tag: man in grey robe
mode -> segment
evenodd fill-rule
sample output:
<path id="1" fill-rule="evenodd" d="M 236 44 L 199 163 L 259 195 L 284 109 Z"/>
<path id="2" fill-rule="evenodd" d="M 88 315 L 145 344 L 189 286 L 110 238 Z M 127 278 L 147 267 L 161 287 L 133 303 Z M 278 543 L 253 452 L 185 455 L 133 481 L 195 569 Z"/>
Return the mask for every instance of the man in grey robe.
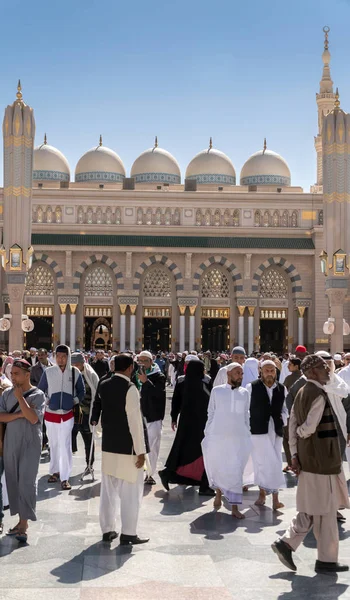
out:
<path id="1" fill-rule="evenodd" d="M 42 443 L 42 425 L 45 400 L 45 393 L 30 385 L 30 375 L 31 365 L 23 359 L 13 361 L 12 370 L 12 387 L 4 391 L 0 399 L 0 422 L 6 423 L 3 452 L 4 456 L 4 465 L 11 516 L 19 514 L 19 522 L 6 534 L 14 537 L 20 542 L 27 542 L 27 536 L 28 520 L 36 521 L 36 480 L 40 459 Z"/>

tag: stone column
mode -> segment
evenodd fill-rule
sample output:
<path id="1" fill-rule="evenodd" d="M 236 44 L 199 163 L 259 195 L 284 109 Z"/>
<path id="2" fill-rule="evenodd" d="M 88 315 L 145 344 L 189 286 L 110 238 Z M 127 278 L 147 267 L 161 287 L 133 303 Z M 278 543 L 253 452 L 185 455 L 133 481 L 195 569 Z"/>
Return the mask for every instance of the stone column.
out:
<path id="1" fill-rule="evenodd" d="M 185 316 L 186 306 L 182 305 L 178 307 L 180 312 L 179 321 L 179 351 L 182 352 L 185 350 Z M 190 352 L 192 348 L 190 348 Z"/>
<path id="2" fill-rule="evenodd" d="M 196 305 L 188 307 L 190 311 L 189 324 L 189 351 L 194 350 L 195 348 L 195 314 L 197 306 Z"/>
<path id="3" fill-rule="evenodd" d="M 76 350 L 76 314 L 77 304 L 73 304 L 69 303 L 71 313 L 70 314 L 70 347 L 72 352 Z"/>
<path id="4" fill-rule="evenodd" d="M 297 306 L 298 314 L 298 345 L 304 345 L 304 317 L 305 309 L 306 307 Z"/>
<path id="5" fill-rule="evenodd" d="M 129 305 L 131 314 L 130 315 L 130 349 L 131 351 L 135 351 L 136 347 L 136 314 L 137 306 L 136 304 L 134 305 Z"/>
<path id="6" fill-rule="evenodd" d="M 60 310 L 60 344 L 66 344 L 66 314 L 67 304 L 62 303 L 64 304 L 59 304 Z"/>
<path id="7" fill-rule="evenodd" d="M 254 350 L 254 318 L 255 306 L 249 306 L 248 309 L 249 313 L 248 320 L 248 355 L 252 355 L 251 354 Z"/>
<path id="8" fill-rule="evenodd" d="M 23 307 L 23 302 L 25 287 L 24 280 L 25 282 L 25 274 L 7 274 L 7 287 L 9 296 L 10 312 L 12 317 L 11 322 L 11 326 L 9 330 L 9 351 L 18 350 L 22 350 L 24 341 L 23 340 L 22 321 Z"/>
<path id="9" fill-rule="evenodd" d="M 237 306 L 239 312 L 238 323 L 238 345 L 244 347 L 244 318 L 245 306 Z"/>
<path id="10" fill-rule="evenodd" d="M 333 334 L 331 336 L 330 342 L 331 350 L 331 354 L 335 354 L 343 349 L 343 316 L 344 318 L 343 309 L 344 301 L 347 294 L 348 279 L 344 279 L 328 278 L 326 282 L 326 293 L 329 299 L 330 305 L 330 315 L 334 320 L 335 329 Z M 332 287 L 333 285 L 338 287 Z"/>
<path id="11" fill-rule="evenodd" d="M 126 335 L 126 312 L 127 304 L 119 304 L 120 312 L 120 351 L 123 352 L 125 351 Z"/>

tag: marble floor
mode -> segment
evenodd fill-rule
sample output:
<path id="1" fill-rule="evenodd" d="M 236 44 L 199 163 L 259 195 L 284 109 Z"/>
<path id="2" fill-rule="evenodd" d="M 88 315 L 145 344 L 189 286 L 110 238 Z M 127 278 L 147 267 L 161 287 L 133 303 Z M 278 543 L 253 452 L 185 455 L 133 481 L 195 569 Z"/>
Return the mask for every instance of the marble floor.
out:
<path id="1" fill-rule="evenodd" d="M 214 513 L 211 498 L 199 497 L 196 489 L 173 486 L 168 494 L 160 484 L 145 490 L 138 534 L 151 537 L 148 544 L 130 549 L 121 548 L 117 540 L 110 545 L 102 543 L 98 520 L 99 498 L 100 461 L 96 461 L 96 482 L 81 484 L 80 477 L 84 467 L 83 442 L 78 436 L 79 452 L 75 455 L 71 491 L 63 492 L 58 485 L 48 485 L 47 480 L 48 467 L 46 454 L 42 457 L 38 485 L 38 521 L 30 526 L 28 544 L 20 547 L 16 541 L 4 536 L 0 540 L 0 600 L 209 600 L 214 599 L 285 600 L 350 598 L 350 574 L 335 576 L 316 575 L 313 570 L 316 555 L 314 536 L 310 534 L 296 555 L 297 575 L 286 570 L 271 551 L 270 545 L 285 529 L 295 511 L 295 480 L 293 476 L 286 477 L 287 489 L 280 494 L 286 508 L 274 514 L 269 505 L 260 509 L 253 505 L 258 491 L 255 487 L 244 495 L 245 521 L 234 521 L 226 507 Z M 174 436 L 168 415 L 165 419 L 159 466 L 163 465 Z M 350 563 L 350 532 L 346 525 L 340 527 L 340 558 Z M 5 528 L 12 526 L 16 522 L 6 511 Z"/>

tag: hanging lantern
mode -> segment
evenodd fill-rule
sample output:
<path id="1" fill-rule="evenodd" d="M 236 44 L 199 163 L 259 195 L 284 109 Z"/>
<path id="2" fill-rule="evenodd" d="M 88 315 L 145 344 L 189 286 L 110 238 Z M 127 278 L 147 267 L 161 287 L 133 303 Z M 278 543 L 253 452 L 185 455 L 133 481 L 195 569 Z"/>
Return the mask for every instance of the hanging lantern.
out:
<path id="1" fill-rule="evenodd" d="M 0 321 L 0 331 L 7 331 L 10 329 L 11 325 L 11 324 L 10 320 L 5 318 L 1 318 Z"/>
<path id="2" fill-rule="evenodd" d="M 23 319 L 22 322 L 22 330 L 27 333 L 33 331 L 34 327 L 34 322 L 30 319 Z"/>
<path id="3" fill-rule="evenodd" d="M 344 318 L 343 321 L 343 335 L 346 336 L 350 334 L 350 326 L 345 320 Z"/>
<path id="4" fill-rule="evenodd" d="M 327 335 L 331 335 L 334 333 L 335 327 L 334 322 L 329 320 L 328 320 L 324 323 L 323 328 L 323 333 Z"/>

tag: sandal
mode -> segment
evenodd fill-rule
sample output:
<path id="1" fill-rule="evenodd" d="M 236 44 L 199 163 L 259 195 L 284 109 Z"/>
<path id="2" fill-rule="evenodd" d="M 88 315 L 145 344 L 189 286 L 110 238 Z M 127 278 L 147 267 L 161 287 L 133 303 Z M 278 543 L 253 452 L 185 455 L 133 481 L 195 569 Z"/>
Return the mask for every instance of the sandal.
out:
<path id="1" fill-rule="evenodd" d="M 50 476 L 48 480 L 48 483 L 56 483 L 59 479 L 59 473 L 55 473 L 51 475 Z"/>
<path id="2" fill-rule="evenodd" d="M 19 530 L 18 529 L 18 533 L 15 537 L 16 540 L 21 543 L 26 543 L 27 541 L 27 533 Z"/>
<path id="3" fill-rule="evenodd" d="M 6 534 L 8 536 L 15 536 L 19 534 L 20 532 L 18 525 L 11 529 L 10 528 Z"/>
<path id="4" fill-rule="evenodd" d="M 68 480 L 64 480 L 66 481 L 62 481 L 61 485 L 61 489 L 64 490 L 71 490 L 71 486 Z"/>

